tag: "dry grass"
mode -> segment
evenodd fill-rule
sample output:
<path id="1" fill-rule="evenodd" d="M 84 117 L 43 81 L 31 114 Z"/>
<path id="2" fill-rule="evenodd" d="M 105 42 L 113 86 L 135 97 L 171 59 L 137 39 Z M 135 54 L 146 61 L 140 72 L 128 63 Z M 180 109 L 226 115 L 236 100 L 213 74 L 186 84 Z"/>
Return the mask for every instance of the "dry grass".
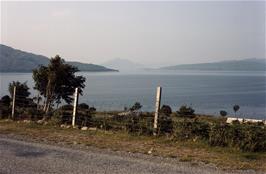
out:
<path id="1" fill-rule="evenodd" d="M 76 129 L 67 129 L 52 125 L 41 125 L 34 123 L 13 122 L 13 121 L 0 120 L 0 134 L 14 134 L 23 136 L 38 141 L 43 141 L 60 144 L 79 144 L 82 146 L 91 146 L 99 148 L 107 148 L 116 151 L 122 151 L 135 152 L 147 154 L 152 149 L 152 155 L 156 155 L 166 157 L 177 158 L 181 161 L 190 161 L 194 163 L 197 162 L 210 163 L 214 164 L 220 168 L 232 170 L 239 169 L 250 169 L 266 171 L 266 153 L 244 153 L 232 148 L 211 147 L 201 141 L 173 141 L 166 137 L 158 137 L 138 136 L 130 135 L 125 132 L 117 132 L 97 130 L 98 131 L 83 131 Z"/>

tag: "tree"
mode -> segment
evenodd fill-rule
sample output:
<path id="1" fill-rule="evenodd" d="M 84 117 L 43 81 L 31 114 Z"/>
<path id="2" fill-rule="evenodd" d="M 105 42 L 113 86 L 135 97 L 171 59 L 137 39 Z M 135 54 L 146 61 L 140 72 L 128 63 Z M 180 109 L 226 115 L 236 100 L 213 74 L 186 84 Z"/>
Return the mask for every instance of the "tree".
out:
<path id="1" fill-rule="evenodd" d="M 225 117 L 227 114 L 227 112 L 223 110 L 221 110 L 220 113 L 221 116 Z"/>
<path id="2" fill-rule="evenodd" d="M 80 70 L 73 66 L 66 63 L 60 56 L 56 55 L 55 57 L 50 59 L 50 62 L 47 67 L 45 66 L 41 66 L 38 68 L 33 70 L 33 78 L 35 82 L 35 86 L 34 89 L 37 89 L 44 98 L 44 105 L 43 109 L 47 115 L 52 105 L 55 103 L 60 104 L 62 99 L 69 105 L 73 100 L 72 96 L 75 90 L 75 88 L 79 88 L 79 92 L 82 96 L 82 90 L 85 86 L 84 81 L 85 83 L 85 77 L 81 76 L 77 76 L 74 74 Z"/>
<path id="3" fill-rule="evenodd" d="M 36 95 L 38 96 L 35 96 L 32 98 L 34 102 L 35 102 L 37 106 L 37 110 L 39 110 L 39 105 L 42 100 L 42 97 L 40 95 Z"/>
<path id="4" fill-rule="evenodd" d="M 142 107 L 142 105 L 138 102 L 136 102 L 130 109 L 130 111 L 137 111 L 141 109 Z"/>
<path id="5" fill-rule="evenodd" d="M 16 104 L 17 106 L 21 106 L 27 104 L 28 104 L 29 100 L 28 96 L 29 97 L 30 96 L 29 87 L 27 86 L 27 82 L 22 83 L 18 81 L 14 81 L 10 83 L 9 84 L 9 92 L 12 99 L 13 97 L 13 92 L 15 85 L 16 87 L 16 102 L 17 100 Z"/>
<path id="6" fill-rule="evenodd" d="M 235 117 L 236 116 L 236 112 L 240 109 L 240 106 L 239 105 L 235 105 L 234 104 L 233 109 L 235 113 Z"/>

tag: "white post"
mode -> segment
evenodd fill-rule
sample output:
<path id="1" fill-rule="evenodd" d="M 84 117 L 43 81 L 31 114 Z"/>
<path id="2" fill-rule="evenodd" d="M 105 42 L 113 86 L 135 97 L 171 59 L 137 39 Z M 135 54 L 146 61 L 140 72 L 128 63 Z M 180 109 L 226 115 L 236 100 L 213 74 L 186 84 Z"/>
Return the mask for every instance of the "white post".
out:
<path id="1" fill-rule="evenodd" d="M 157 133 L 158 123 L 159 111 L 160 109 L 161 95 L 162 88 L 159 86 L 158 88 L 157 86 L 156 99 L 155 109 L 154 124 L 154 133 L 152 134 L 156 135 Z"/>
<path id="2" fill-rule="evenodd" d="M 75 89 L 74 100 L 73 114 L 72 121 L 72 126 L 75 127 L 75 120 L 77 111 L 78 99 L 79 95 L 78 90 L 78 88 Z"/>
<path id="3" fill-rule="evenodd" d="M 13 89 L 13 93 L 12 106 L 12 116 L 11 114 L 12 118 L 13 119 L 14 119 L 15 111 L 15 105 L 16 91 L 16 87 L 15 85 Z"/>

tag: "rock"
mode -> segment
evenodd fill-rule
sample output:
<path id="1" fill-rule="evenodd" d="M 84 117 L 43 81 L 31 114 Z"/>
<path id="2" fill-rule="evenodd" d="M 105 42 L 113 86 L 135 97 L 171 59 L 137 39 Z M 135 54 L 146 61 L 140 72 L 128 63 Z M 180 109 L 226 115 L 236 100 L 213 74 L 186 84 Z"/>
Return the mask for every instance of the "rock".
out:
<path id="1" fill-rule="evenodd" d="M 43 124 L 43 120 L 38 120 L 37 123 L 39 124 Z"/>
<path id="2" fill-rule="evenodd" d="M 31 121 L 29 120 L 23 120 L 23 123 L 31 123 Z"/>
<path id="3" fill-rule="evenodd" d="M 90 127 L 89 130 L 92 131 L 96 131 L 98 129 L 95 127 Z"/>
<path id="4" fill-rule="evenodd" d="M 60 126 L 61 128 L 65 128 L 67 126 L 65 124 L 61 124 Z"/>
<path id="5" fill-rule="evenodd" d="M 72 127 L 70 125 L 66 125 L 68 126 L 66 126 L 64 127 L 68 129 Z"/>
<path id="6" fill-rule="evenodd" d="M 84 130 L 88 130 L 88 127 L 82 127 L 81 130 L 86 131 Z"/>
<path id="7" fill-rule="evenodd" d="M 151 148 L 148 152 L 148 154 L 152 154 L 153 148 Z"/>

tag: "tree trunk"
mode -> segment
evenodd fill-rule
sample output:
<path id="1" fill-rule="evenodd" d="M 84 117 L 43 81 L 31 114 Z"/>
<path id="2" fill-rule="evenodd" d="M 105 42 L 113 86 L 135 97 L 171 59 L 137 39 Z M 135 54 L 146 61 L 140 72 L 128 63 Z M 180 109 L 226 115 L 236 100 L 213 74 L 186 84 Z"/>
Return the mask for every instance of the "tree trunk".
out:
<path id="1" fill-rule="evenodd" d="M 47 103 L 47 98 L 45 98 L 44 102 L 43 111 L 45 112 L 46 111 Z"/>

